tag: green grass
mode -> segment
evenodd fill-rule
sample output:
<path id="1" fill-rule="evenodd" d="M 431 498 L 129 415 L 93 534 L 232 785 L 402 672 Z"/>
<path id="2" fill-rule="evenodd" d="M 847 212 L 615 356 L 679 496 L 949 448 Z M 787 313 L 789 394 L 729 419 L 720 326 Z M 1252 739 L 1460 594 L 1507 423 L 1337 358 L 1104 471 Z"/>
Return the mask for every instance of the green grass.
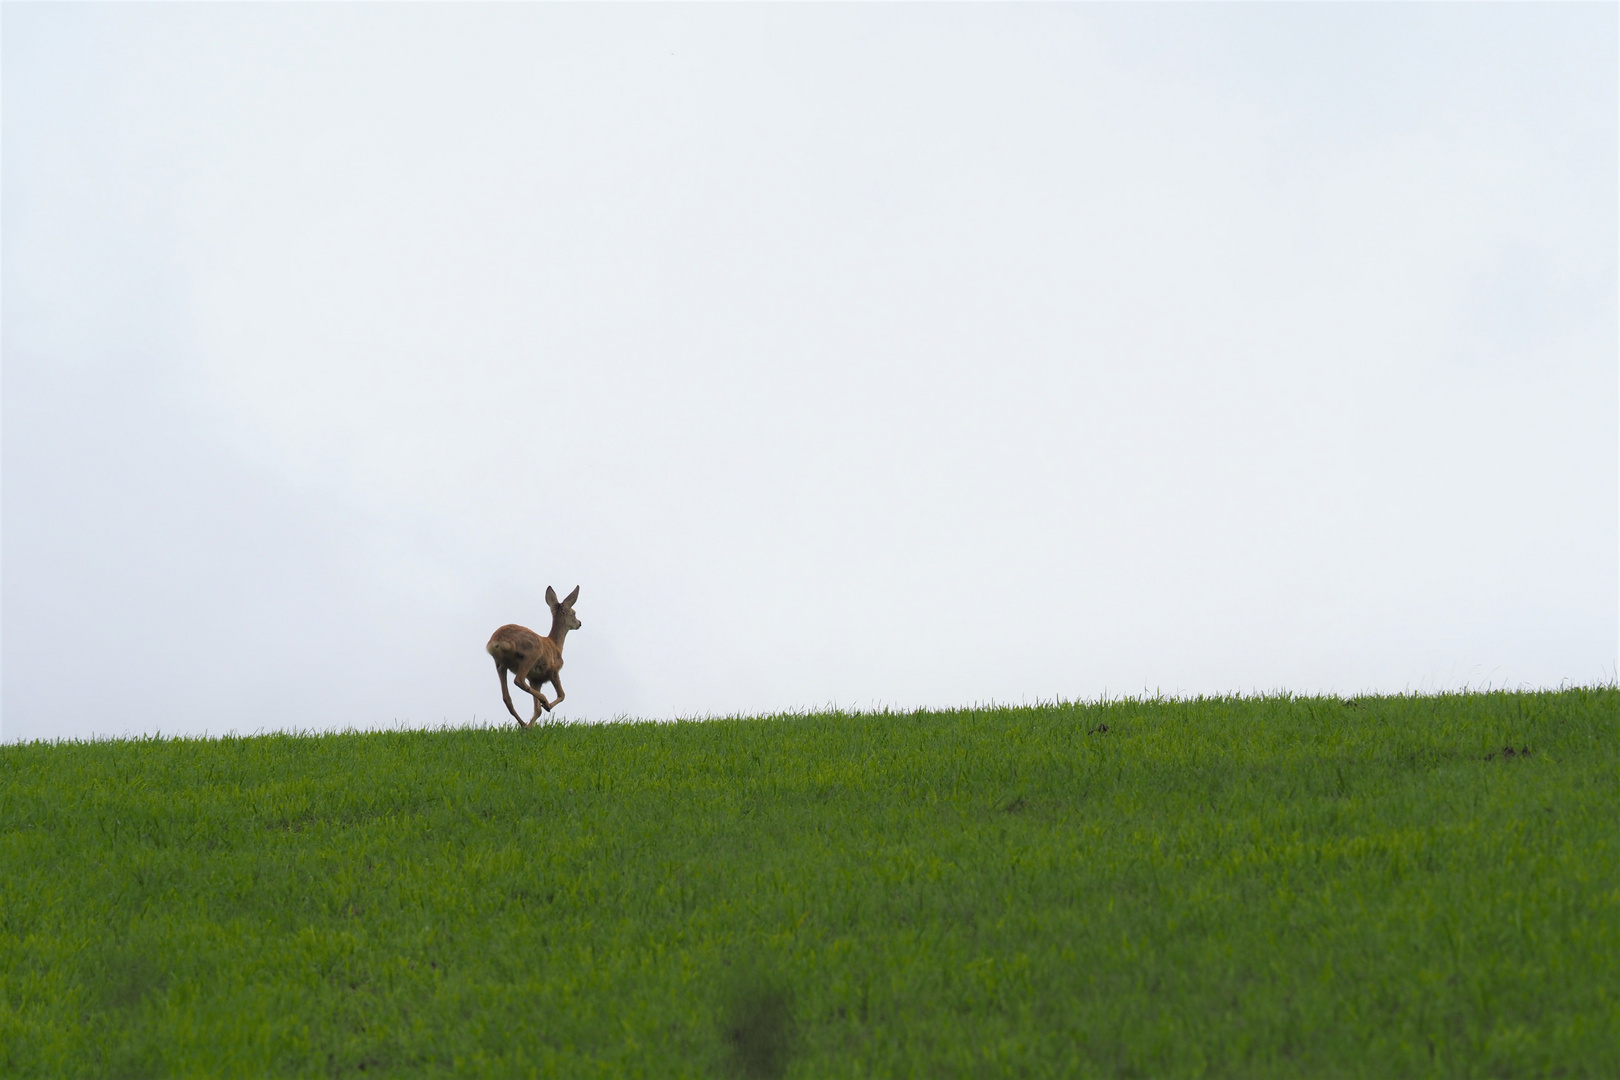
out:
<path id="1" fill-rule="evenodd" d="M 1620 1077 L 1620 689 L 1540 693 L 1367 698 L 1156 701 L 895 715 L 822 715 L 697 723 L 15 745 L 0 748 L 0 1076 L 629 1076 Z"/>

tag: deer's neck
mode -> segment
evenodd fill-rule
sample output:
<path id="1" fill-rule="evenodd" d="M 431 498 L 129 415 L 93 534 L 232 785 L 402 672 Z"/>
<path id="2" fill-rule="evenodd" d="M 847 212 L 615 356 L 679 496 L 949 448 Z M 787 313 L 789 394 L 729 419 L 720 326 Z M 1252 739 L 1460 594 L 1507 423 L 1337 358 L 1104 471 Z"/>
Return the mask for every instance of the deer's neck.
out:
<path id="1" fill-rule="evenodd" d="M 569 629 L 560 617 L 554 617 L 553 624 L 549 636 L 560 652 Z"/>

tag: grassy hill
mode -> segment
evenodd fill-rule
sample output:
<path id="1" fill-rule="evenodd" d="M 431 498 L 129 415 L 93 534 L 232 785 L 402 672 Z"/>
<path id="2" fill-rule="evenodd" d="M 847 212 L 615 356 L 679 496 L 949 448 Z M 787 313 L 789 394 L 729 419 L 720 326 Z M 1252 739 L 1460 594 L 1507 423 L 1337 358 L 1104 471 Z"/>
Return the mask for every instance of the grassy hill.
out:
<path id="1" fill-rule="evenodd" d="M 1415 697 L 1159 701 L 887 715 L 817 715 L 695 723 L 0 746 L 0 1076 L 42 1076 L 1235 1076 L 1620 1076 L 1620 690 Z"/>

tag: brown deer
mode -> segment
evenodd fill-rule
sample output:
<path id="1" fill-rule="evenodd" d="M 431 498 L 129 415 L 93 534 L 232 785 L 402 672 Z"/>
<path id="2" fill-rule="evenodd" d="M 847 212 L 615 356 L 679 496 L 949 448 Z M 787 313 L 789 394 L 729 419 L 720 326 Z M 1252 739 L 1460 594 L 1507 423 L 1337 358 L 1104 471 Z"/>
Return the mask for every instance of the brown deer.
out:
<path id="1" fill-rule="evenodd" d="M 582 626 L 572 609 L 580 591 L 578 586 L 564 599 L 559 601 L 553 588 L 547 586 L 546 599 L 552 611 L 552 627 L 548 636 L 542 637 L 525 627 L 513 624 L 504 625 L 495 631 L 485 648 L 493 658 L 500 678 L 503 699 L 508 709 L 522 727 L 532 726 L 543 711 L 551 710 L 566 698 L 559 675 L 563 662 L 561 652 L 567 632 Z M 508 670 L 519 688 L 534 698 L 534 715 L 525 723 L 513 706 L 507 682 Z M 557 695 L 554 701 L 548 701 L 539 687 L 547 682 L 553 685 Z"/>

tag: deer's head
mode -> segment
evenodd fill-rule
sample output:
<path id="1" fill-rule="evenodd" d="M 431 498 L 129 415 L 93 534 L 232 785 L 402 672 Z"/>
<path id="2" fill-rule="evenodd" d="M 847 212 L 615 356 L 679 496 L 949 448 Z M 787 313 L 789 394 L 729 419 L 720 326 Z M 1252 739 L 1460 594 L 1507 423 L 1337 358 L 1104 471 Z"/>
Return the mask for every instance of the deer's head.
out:
<path id="1" fill-rule="evenodd" d="M 573 608 L 580 591 L 578 585 L 563 599 L 559 600 L 553 588 L 548 585 L 545 596 L 553 615 L 554 622 L 567 629 L 580 629 L 582 624 L 575 615 Z"/>

